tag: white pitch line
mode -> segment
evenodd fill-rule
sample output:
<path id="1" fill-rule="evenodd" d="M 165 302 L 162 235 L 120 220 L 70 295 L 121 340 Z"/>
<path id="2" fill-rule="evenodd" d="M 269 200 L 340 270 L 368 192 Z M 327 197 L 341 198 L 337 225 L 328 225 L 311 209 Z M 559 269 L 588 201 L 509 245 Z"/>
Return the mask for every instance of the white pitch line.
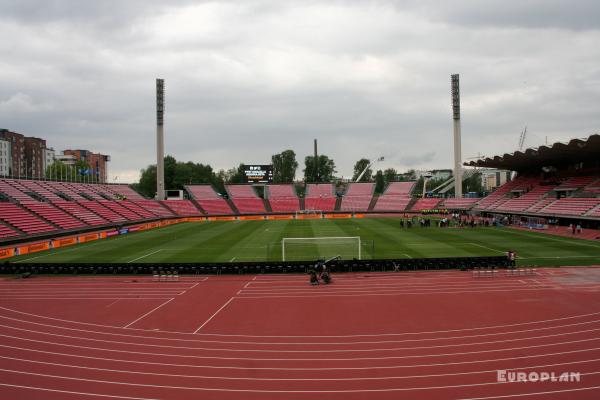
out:
<path id="1" fill-rule="evenodd" d="M 495 249 L 485 246 L 475 243 L 467 243 L 469 244 L 483 248 L 496 252 L 503 254 L 506 254 L 506 252 Z"/>
<path id="2" fill-rule="evenodd" d="M 192 333 L 195 334 L 199 331 L 209 322 L 221 311 L 236 297 L 232 297 L 224 304 L 212 315 L 198 328 Z"/>
<path id="3" fill-rule="evenodd" d="M 127 328 L 135 323 L 139 321 L 145 317 L 150 314 L 167 304 L 171 301 L 175 299 L 174 298 L 170 298 L 170 299 L 162 303 L 158 306 L 146 313 L 140 317 L 133 321 L 127 325 L 122 328 Z"/>
<path id="4" fill-rule="evenodd" d="M 412 257 L 408 254 L 404 253 L 400 253 L 406 256 L 411 259 L 414 258 Z"/>
<path id="5" fill-rule="evenodd" d="M 236 258 L 237 257 L 235 257 L 231 258 L 232 259 L 228 262 L 233 262 Z"/>
<path id="6" fill-rule="evenodd" d="M 159 249 L 155 251 L 142 256 L 129 261 L 126 263 L 131 263 L 133 262 L 149 256 L 157 253 L 161 251 L 163 249 Z"/>

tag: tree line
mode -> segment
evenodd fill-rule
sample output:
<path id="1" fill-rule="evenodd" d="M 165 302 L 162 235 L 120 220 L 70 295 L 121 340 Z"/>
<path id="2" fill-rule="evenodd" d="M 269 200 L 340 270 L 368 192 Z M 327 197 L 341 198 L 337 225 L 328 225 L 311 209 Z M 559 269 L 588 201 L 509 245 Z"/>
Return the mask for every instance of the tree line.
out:
<path id="1" fill-rule="evenodd" d="M 170 155 L 164 158 L 165 176 L 165 188 L 181 191 L 185 185 L 196 184 L 212 184 L 220 193 L 225 193 L 225 184 L 245 183 L 244 164 L 240 164 L 227 170 L 223 169 L 216 171 L 208 164 L 178 161 Z M 400 175 L 394 168 L 378 170 L 373 174 L 369 159 L 363 158 L 355 162 L 352 180 L 354 181 L 364 172 L 360 180 L 362 182 L 375 182 L 375 193 L 382 193 L 389 182 L 416 180 L 416 175 L 414 169 Z M 303 178 L 306 183 L 332 182 L 337 172 L 334 160 L 326 155 L 318 155 L 317 159 L 313 156 L 306 156 L 304 160 Z M 293 150 L 288 149 L 272 156 L 273 174 L 273 182 L 277 184 L 294 182 L 299 163 Z M 141 171 L 140 183 L 134 184 L 136 190 L 147 197 L 154 197 L 156 193 L 156 165 L 151 165 Z"/>

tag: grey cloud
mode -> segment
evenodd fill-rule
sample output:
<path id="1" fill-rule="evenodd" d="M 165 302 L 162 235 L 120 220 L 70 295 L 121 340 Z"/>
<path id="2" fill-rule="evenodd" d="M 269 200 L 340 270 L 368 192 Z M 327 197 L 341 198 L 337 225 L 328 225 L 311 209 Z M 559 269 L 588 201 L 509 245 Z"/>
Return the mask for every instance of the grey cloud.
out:
<path id="1" fill-rule="evenodd" d="M 216 169 L 232 167 L 240 162 L 268 162 L 273 153 L 292 147 L 300 160 L 311 152 L 312 138 L 319 138 L 321 152 L 334 158 L 340 174 L 348 177 L 357 158 L 387 157 L 377 168 L 449 168 L 452 164 L 452 123 L 450 113 L 449 74 L 461 73 L 464 158 L 514 151 L 520 130 L 528 124 L 532 146 L 541 140 L 561 140 L 597 133 L 600 120 L 596 107 L 600 93 L 599 47 L 600 31 L 595 29 L 597 10 L 594 3 L 520 2 L 508 10 L 504 2 L 471 2 L 373 1 L 272 1 L 264 0 L 208 2 L 188 1 L 4 1 L 0 0 L 0 21 L 7 40 L 0 42 L 0 51 L 10 56 L 0 59 L 0 127 L 46 138 L 57 150 L 69 147 L 87 148 L 112 155 L 111 174 L 134 180 L 138 170 L 154 162 L 154 78 L 166 78 L 166 151 L 179 159 L 208 163 Z"/>

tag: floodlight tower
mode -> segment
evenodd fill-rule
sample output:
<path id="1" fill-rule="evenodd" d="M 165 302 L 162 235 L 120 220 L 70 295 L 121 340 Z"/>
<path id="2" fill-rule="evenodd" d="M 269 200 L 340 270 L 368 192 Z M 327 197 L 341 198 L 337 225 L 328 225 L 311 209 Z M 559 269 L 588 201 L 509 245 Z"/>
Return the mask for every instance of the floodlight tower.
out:
<path id="1" fill-rule="evenodd" d="M 157 185 L 156 200 L 165 200 L 164 167 L 164 133 L 163 129 L 164 119 L 164 79 L 156 79 L 156 101 L 157 123 L 157 147 L 156 145 L 157 153 L 157 171 L 156 175 L 157 179 Z"/>
<path id="2" fill-rule="evenodd" d="M 460 101 L 459 78 L 459 74 L 452 74 L 451 79 L 452 107 L 453 111 L 454 145 L 454 168 L 455 190 L 455 198 L 462 198 L 462 170 L 461 163 L 462 159 L 461 152 L 461 132 L 460 109 Z"/>

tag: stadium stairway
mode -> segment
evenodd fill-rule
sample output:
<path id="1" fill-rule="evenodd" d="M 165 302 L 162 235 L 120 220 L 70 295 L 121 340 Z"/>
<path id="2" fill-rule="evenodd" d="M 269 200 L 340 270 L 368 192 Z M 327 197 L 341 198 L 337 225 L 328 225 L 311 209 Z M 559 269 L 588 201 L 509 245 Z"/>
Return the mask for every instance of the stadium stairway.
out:
<path id="1" fill-rule="evenodd" d="M 419 198 L 412 197 L 409 202 L 406 206 L 404 210 L 411 210 L 413 206 L 417 203 L 418 199 Z"/>
<path id="2" fill-rule="evenodd" d="M 334 206 L 334 211 L 340 211 L 342 203 L 343 198 L 341 197 L 337 197 L 336 199 L 335 208 Z"/>
<path id="3" fill-rule="evenodd" d="M 206 212 L 199 203 L 196 199 L 190 198 L 190 200 L 200 212 L 204 215 L 208 214 Z"/>
<path id="4" fill-rule="evenodd" d="M 299 200 L 299 204 L 300 210 L 305 210 L 305 201 L 304 197 L 301 197 Z"/>
<path id="5" fill-rule="evenodd" d="M 373 194 L 373 196 L 370 202 L 367 210 L 372 212 L 378 200 L 379 196 L 378 194 Z"/>
<path id="6" fill-rule="evenodd" d="M 226 198 L 225 200 L 231 209 L 232 209 L 233 213 L 239 215 L 240 213 L 239 211 L 233 202 L 230 198 Z"/>
<path id="7" fill-rule="evenodd" d="M 263 202 L 265 209 L 268 213 L 272 213 L 273 212 L 272 210 L 271 203 L 270 205 L 269 199 L 263 198 Z"/>

